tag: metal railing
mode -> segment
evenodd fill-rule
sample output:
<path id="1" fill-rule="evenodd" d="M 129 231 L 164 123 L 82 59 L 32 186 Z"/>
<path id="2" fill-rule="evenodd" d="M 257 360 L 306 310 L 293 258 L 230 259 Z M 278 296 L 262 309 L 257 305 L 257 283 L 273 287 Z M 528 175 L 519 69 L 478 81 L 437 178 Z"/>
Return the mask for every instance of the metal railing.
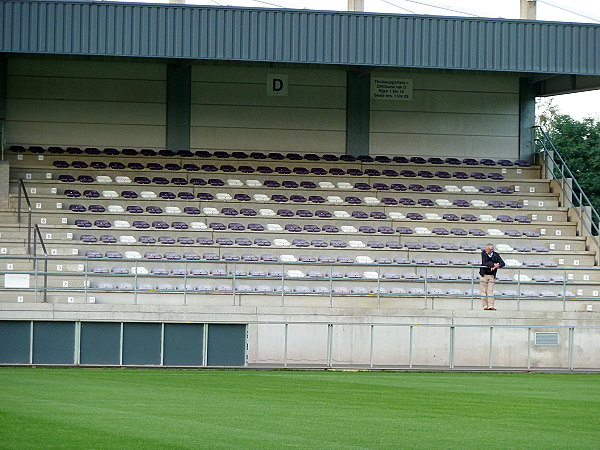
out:
<path id="1" fill-rule="evenodd" d="M 18 187 L 19 185 L 18 198 L 18 209 L 17 214 L 18 222 L 20 229 L 22 226 L 22 199 L 24 198 L 26 202 L 27 206 L 27 215 L 28 219 L 27 226 L 27 251 L 30 256 L 33 254 L 32 243 L 32 236 L 33 232 L 32 227 L 32 205 L 23 180 L 22 178 L 19 178 Z"/>
<path id="2" fill-rule="evenodd" d="M 600 215 L 596 210 L 563 158 L 544 129 L 540 126 L 534 126 L 537 133 L 535 141 L 540 147 L 537 153 L 542 166 L 546 172 L 546 176 L 553 180 L 557 181 L 560 187 L 563 198 L 567 202 L 567 206 L 571 207 L 577 215 L 580 224 L 581 230 L 586 232 L 596 242 L 596 265 L 600 264 Z"/>
<path id="3" fill-rule="evenodd" d="M 435 309 L 435 302 L 444 299 L 461 299 L 468 302 L 468 308 L 475 309 L 475 301 L 480 299 L 479 265 L 371 264 L 346 263 L 235 261 L 96 258 L 60 256 L 49 256 L 42 241 L 43 256 L 34 255 L 34 271 L 13 269 L 0 271 L 0 275 L 11 274 L 31 274 L 37 279 L 34 286 L 18 290 L 25 292 L 35 292 L 35 297 L 41 292 L 46 302 L 48 294 L 67 295 L 82 295 L 87 303 L 97 296 L 117 295 L 137 305 L 141 296 L 152 294 L 168 294 L 178 296 L 183 305 L 187 305 L 189 296 L 208 295 L 231 296 L 231 306 L 241 306 L 244 296 L 267 296 L 280 299 L 279 304 L 286 307 L 286 298 L 301 296 L 320 296 L 327 302 L 327 306 L 334 307 L 334 298 L 347 297 L 376 299 L 374 307 L 381 308 L 384 300 L 394 298 L 420 299 L 424 309 Z M 572 286 L 593 288 L 599 285 L 594 281 L 571 281 L 575 273 L 589 270 L 589 268 L 571 268 L 507 267 L 501 270 L 512 274 L 510 280 L 494 280 L 497 287 L 511 287 L 515 294 L 496 294 L 496 300 L 513 300 L 518 311 L 522 309 L 522 305 L 531 299 L 561 301 L 563 311 L 567 311 L 567 303 L 574 300 L 600 300 L 597 290 L 585 297 L 582 290 L 568 291 Z M 559 281 L 535 281 L 526 273 L 539 270 L 563 274 Z M 440 279 L 438 271 L 449 268 L 462 269 L 470 278 Z M 140 268 L 157 264 L 184 269 L 176 275 L 171 269 L 163 276 Z M 334 273 L 341 269 L 370 272 L 371 279 L 362 274 L 360 278 L 336 277 Z M 211 280 L 228 287 L 223 289 L 199 289 L 187 283 Z M 107 273 L 94 271 L 94 266 L 120 264 L 127 268 L 127 273 L 110 273 L 111 268 L 104 266 Z M 415 278 L 386 278 L 384 272 L 413 270 Z M 553 296 L 543 297 L 530 295 L 526 292 L 533 286 L 553 292 Z M 320 292 L 297 292 L 293 288 L 305 285 L 326 288 Z M 265 269 L 262 275 L 250 275 L 249 269 L 258 264 Z M 324 270 L 319 277 L 306 276 L 310 267 Z M 181 283 L 179 291 L 173 286 L 163 289 L 156 287 L 162 283 Z M 365 287 L 358 292 L 334 290 L 338 287 Z M 0 260 L 30 260 L 32 258 L 3 255 Z M 290 276 L 289 269 L 307 271 L 302 277 Z M 450 293 L 440 290 L 442 286 L 460 288 L 459 292 Z M 270 286 L 272 290 L 256 290 L 261 283 Z M 35 226 L 35 240 L 42 238 L 39 228 Z M 101 287 L 108 276 L 112 282 L 110 287 Z M 111 286 L 116 282 L 126 283 L 127 287 Z M 270 269 L 279 270 L 278 275 L 268 275 Z M 48 271 L 50 261 L 57 269 Z M 10 288 L 0 288 L 4 292 L 15 291 Z M 43 277 L 43 285 L 38 284 L 38 277 Z M 421 291 L 409 291 L 417 286 Z M 192 271 L 201 267 L 204 272 Z M 155 283 L 149 288 L 149 280 Z M 404 289 L 392 292 L 392 288 Z M 221 270 L 211 272 L 215 267 Z"/>

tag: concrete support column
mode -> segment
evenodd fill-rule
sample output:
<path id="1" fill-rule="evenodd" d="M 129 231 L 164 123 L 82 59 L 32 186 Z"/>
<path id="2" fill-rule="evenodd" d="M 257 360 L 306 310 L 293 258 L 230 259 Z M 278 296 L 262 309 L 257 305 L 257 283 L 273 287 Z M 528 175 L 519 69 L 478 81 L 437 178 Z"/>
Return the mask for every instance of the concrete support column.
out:
<path id="1" fill-rule="evenodd" d="M 191 73 L 192 67 L 188 64 L 183 65 L 176 63 L 171 63 L 167 65 L 167 88 L 166 111 L 166 148 L 172 151 L 190 149 L 191 115 Z"/>
<path id="2" fill-rule="evenodd" d="M 533 163 L 535 153 L 534 138 L 535 135 L 533 127 L 535 124 L 535 89 L 527 78 L 521 78 L 519 89 L 519 158 L 529 161 Z"/>
<path id="3" fill-rule="evenodd" d="M 10 180 L 9 171 L 9 161 L 0 161 L 0 209 L 5 210 L 9 208 L 9 178 Z"/>
<path id="4" fill-rule="evenodd" d="M 355 156 L 369 154 L 370 138 L 370 73 L 355 71 L 347 71 L 346 99 L 346 153 Z"/>

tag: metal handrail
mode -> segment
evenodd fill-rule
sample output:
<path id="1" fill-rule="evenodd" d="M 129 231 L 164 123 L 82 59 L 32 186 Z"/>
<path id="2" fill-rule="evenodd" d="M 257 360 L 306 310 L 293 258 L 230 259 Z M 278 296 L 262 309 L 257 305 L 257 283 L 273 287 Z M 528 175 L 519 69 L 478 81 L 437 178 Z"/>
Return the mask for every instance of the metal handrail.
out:
<path id="1" fill-rule="evenodd" d="M 600 215 L 591 202 L 561 155 L 544 129 L 540 126 L 534 126 L 538 131 L 541 136 L 535 140 L 542 148 L 537 152 L 546 169 L 551 179 L 560 180 L 560 186 L 563 196 L 568 202 L 568 206 L 572 207 L 577 215 L 583 230 L 587 231 L 588 235 L 595 240 L 597 248 L 596 255 L 596 263 L 600 263 Z M 571 184 L 564 182 L 568 177 L 571 181 Z M 560 178 L 556 175 L 555 170 L 559 170 Z M 577 204 L 572 200 L 577 197 Z M 550 159 L 550 163 L 546 160 Z"/>
<path id="2" fill-rule="evenodd" d="M 34 270 L 36 274 L 36 287 L 37 285 L 37 275 L 39 275 L 38 267 L 39 259 L 37 256 L 37 240 L 39 237 L 39 241 L 45 256 L 44 261 L 44 265 L 43 278 L 44 282 L 43 289 L 43 300 L 45 304 L 47 302 L 48 282 L 48 254 L 46 246 L 44 242 L 43 237 L 39 228 L 37 224 L 35 224 L 34 227 L 33 255 L 34 263 Z M 36 290 L 36 297 L 37 295 L 37 288 Z"/>
<path id="3" fill-rule="evenodd" d="M 19 227 L 21 227 L 22 201 L 23 195 L 27 203 L 28 213 L 27 245 L 28 255 L 32 256 L 32 209 L 31 202 L 28 195 L 23 179 L 19 177 L 18 209 L 18 221 Z"/>

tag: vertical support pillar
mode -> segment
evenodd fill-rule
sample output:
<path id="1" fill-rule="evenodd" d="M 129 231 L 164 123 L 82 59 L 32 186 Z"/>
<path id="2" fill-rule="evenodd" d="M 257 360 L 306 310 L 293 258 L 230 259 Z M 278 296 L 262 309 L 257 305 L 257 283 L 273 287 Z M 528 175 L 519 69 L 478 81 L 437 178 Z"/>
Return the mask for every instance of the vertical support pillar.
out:
<path id="1" fill-rule="evenodd" d="M 520 78 L 519 83 L 519 159 L 523 159 L 533 163 L 535 154 L 534 141 L 534 131 L 533 127 L 535 124 L 535 91 L 534 87 L 527 78 Z"/>
<path id="2" fill-rule="evenodd" d="M 167 88 L 166 111 L 166 145 L 167 149 L 175 151 L 177 150 L 190 149 L 191 115 L 191 75 L 192 67 L 188 64 L 169 63 L 167 66 Z"/>
<path id="3" fill-rule="evenodd" d="M 362 71 L 347 71 L 346 96 L 346 154 L 356 156 L 369 154 L 370 140 L 370 73 Z"/>
<path id="4" fill-rule="evenodd" d="M 4 160 L 6 148 L 6 125 L 7 107 L 8 73 L 7 69 L 8 65 L 8 58 L 4 55 L 0 55 L 0 143 L 1 159 Z"/>

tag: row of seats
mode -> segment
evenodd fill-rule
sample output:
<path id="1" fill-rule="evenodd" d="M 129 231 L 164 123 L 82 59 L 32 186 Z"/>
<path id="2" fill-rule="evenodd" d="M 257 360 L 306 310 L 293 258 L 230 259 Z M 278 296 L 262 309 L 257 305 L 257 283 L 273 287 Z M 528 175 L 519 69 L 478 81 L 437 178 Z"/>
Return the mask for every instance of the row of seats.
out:
<path id="1" fill-rule="evenodd" d="M 455 214 L 447 214 L 427 213 L 423 215 L 417 212 L 407 212 L 406 214 L 396 211 L 387 214 L 381 211 L 371 211 L 373 212 L 339 210 L 331 212 L 324 210 L 312 212 L 308 210 L 299 210 L 293 211 L 285 209 L 281 209 L 276 212 L 270 209 L 260 209 L 257 213 L 254 209 L 246 208 L 239 210 L 232 208 L 224 208 L 220 210 L 216 208 L 206 207 L 201 210 L 195 207 L 186 207 L 182 210 L 178 207 L 167 207 L 163 210 L 160 206 L 152 205 L 144 209 L 136 205 L 131 205 L 124 208 L 118 204 L 107 211 L 114 213 L 121 213 L 125 211 L 132 213 L 167 214 L 182 214 L 215 216 L 219 215 L 230 216 L 236 216 L 241 215 L 249 217 L 257 216 L 270 217 L 276 216 L 285 217 L 300 217 L 309 218 L 313 216 L 324 219 L 333 217 L 341 219 L 351 218 L 358 219 L 372 219 L 383 220 L 387 219 L 398 220 L 408 219 L 417 221 L 426 220 L 446 221 L 455 222 L 460 221 L 475 222 L 480 221 L 484 222 L 521 223 L 531 223 L 532 219 L 528 216 L 516 215 L 518 216 L 481 214 L 477 216 L 470 214 L 463 214 L 459 217 Z M 94 226 L 105 228 L 109 228 L 113 225 L 107 220 L 99 219 L 94 221 Z M 79 227 L 92 227 L 91 221 L 85 219 L 76 219 L 75 224 Z M 94 213 L 103 213 L 108 210 L 102 205 L 93 205 L 88 209 Z M 114 227 L 128 228 L 132 225 L 125 220 L 115 220 Z M 81 205 L 70 205 L 69 210 L 75 212 L 85 212 L 86 208 Z M 138 228 L 146 228 L 142 221 L 133 221 L 138 223 Z M 180 224 L 179 228 L 186 227 Z"/>
<path id="2" fill-rule="evenodd" d="M 441 186 L 436 184 L 422 185 L 417 183 L 406 185 L 399 183 L 394 183 L 390 185 L 383 183 L 376 183 L 372 185 L 362 182 L 357 183 L 321 181 L 317 183 L 304 180 L 297 182 L 293 180 L 284 180 L 280 182 L 273 180 L 246 180 L 245 183 L 237 179 L 230 179 L 210 178 L 206 180 L 199 178 L 193 178 L 189 180 L 182 178 L 173 178 L 169 180 L 162 177 L 155 177 L 151 179 L 147 177 L 134 177 L 133 182 L 143 185 L 152 184 L 164 185 L 170 183 L 180 186 L 191 184 L 195 186 L 227 187 L 276 188 L 284 187 L 291 189 L 333 189 L 348 190 L 357 189 L 363 191 L 374 189 L 378 191 L 386 191 L 391 190 L 401 192 L 411 191 L 416 192 L 423 192 L 427 191 L 437 193 L 445 191 L 449 193 L 465 193 L 474 194 L 478 193 L 491 194 L 497 193 L 506 194 L 514 194 L 515 190 L 508 186 L 493 187 L 484 185 L 478 187 L 469 185 L 462 186 L 450 185 Z M 97 183 L 106 184 L 114 182 L 118 184 L 128 184 L 133 183 L 129 176 L 118 176 L 113 179 L 105 175 L 100 175 L 85 183 Z M 78 197 L 82 195 L 80 191 L 75 189 L 67 189 L 63 192 L 70 197 Z M 90 197 L 97 197 L 101 194 L 95 190 L 88 189 L 83 191 L 83 196 Z M 141 191 L 139 196 L 151 198 L 156 198 L 157 194 L 152 191 Z M 58 179 L 64 182 L 75 182 L 75 177 L 62 175 Z M 123 197 L 139 195 L 134 190 L 121 191 Z M 102 196 L 106 192 L 113 196 L 118 196 L 115 191 L 107 190 L 102 192 Z M 88 176 L 84 176 L 85 180 L 89 180 Z"/>
<path id="3" fill-rule="evenodd" d="M 176 252 L 166 252 L 162 254 L 155 251 L 148 251 L 143 254 L 134 250 L 122 252 L 114 250 L 108 250 L 103 254 L 97 250 L 88 250 L 84 253 L 86 258 L 101 259 L 136 259 L 157 260 L 161 259 L 172 260 L 179 260 L 184 259 L 189 261 L 258 262 L 307 263 L 340 264 L 375 264 L 379 265 L 392 264 L 410 265 L 415 264 L 421 265 L 460 266 L 466 265 L 479 266 L 481 262 L 478 258 L 469 260 L 437 258 L 430 259 L 421 257 L 409 259 L 402 256 L 397 256 L 393 259 L 383 256 L 373 258 L 367 255 L 360 255 L 352 257 L 346 255 L 335 257 L 323 255 L 317 257 L 310 255 L 297 255 L 290 254 L 280 255 L 264 254 L 260 255 L 250 254 L 237 255 L 232 253 L 225 253 L 221 256 L 217 253 L 206 253 L 200 254 L 193 252 L 186 252 L 182 255 Z M 553 261 L 524 261 L 506 258 L 505 262 L 507 267 L 557 267 L 557 263 Z"/>
<path id="4" fill-rule="evenodd" d="M 193 286 L 188 283 L 181 283 L 174 285 L 167 283 L 154 284 L 145 282 L 138 282 L 135 289 L 132 283 L 122 282 L 114 286 L 111 282 L 101 281 L 92 285 L 92 289 L 107 291 L 113 290 L 124 291 L 147 291 L 151 292 L 158 291 L 191 291 L 209 293 L 276 293 L 300 294 L 335 295 L 380 295 L 403 296 L 422 296 L 426 293 L 430 296 L 465 297 L 478 296 L 476 292 L 454 288 L 443 289 L 437 288 L 427 288 L 413 287 L 405 289 L 401 287 L 394 287 L 389 289 L 385 287 L 374 287 L 370 288 L 359 286 L 315 286 L 311 287 L 302 285 L 292 287 L 277 285 L 258 284 L 254 286 L 239 284 L 234 287 L 226 284 L 217 284 L 213 286 L 204 283 Z M 510 298 L 562 298 L 564 293 L 548 290 L 537 291 L 531 290 L 521 290 L 520 296 L 516 290 L 495 291 L 495 295 Z M 573 292 L 567 291 L 564 296 L 573 298 Z"/>
<path id="5" fill-rule="evenodd" d="M 389 169 L 382 172 L 375 169 L 365 169 L 364 172 L 358 169 L 349 169 L 345 171 L 339 168 L 334 168 L 327 170 L 320 168 L 310 168 L 298 167 L 291 169 L 284 166 L 273 169 L 267 166 L 260 166 L 255 169 L 244 165 L 241 173 L 250 174 L 257 172 L 261 174 L 269 174 L 276 173 L 284 175 L 292 174 L 301 175 L 311 174 L 321 176 L 329 175 L 346 176 L 355 176 L 359 177 L 365 175 L 371 177 L 383 176 L 390 178 L 414 178 L 418 177 L 430 179 L 435 177 L 445 179 L 454 178 L 464 180 L 471 178 L 479 180 L 489 179 L 496 181 L 504 180 L 504 175 L 493 172 L 489 173 L 475 172 L 468 174 L 464 172 L 452 172 L 438 171 L 434 173 L 427 171 L 417 171 L 403 170 L 399 172 Z M 232 166 L 222 166 L 218 168 L 212 165 L 204 165 L 200 167 L 193 165 L 184 165 L 183 170 L 196 171 L 233 173 L 239 171 Z M 78 175 L 77 182 L 89 183 L 94 181 L 94 177 L 86 174 Z M 60 174 L 58 180 L 65 182 L 75 182 L 75 177 L 70 174 Z M 161 171 L 165 168 L 158 163 L 148 163 L 146 167 L 151 170 Z M 105 183 L 112 182 L 112 178 L 107 175 L 96 176 L 96 181 Z M 183 169 L 175 163 L 169 170 L 176 171 Z M 122 183 L 126 183 L 127 176 L 119 176 Z M 134 177 L 134 181 L 143 184 L 135 179 L 144 180 L 148 177 Z M 124 170 L 124 166 L 117 170 Z M 129 163 L 133 165 L 142 163 Z M 139 171 L 145 167 L 139 167 Z M 157 184 L 167 184 L 163 182 Z"/>
<path id="6" fill-rule="evenodd" d="M 382 155 L 378 156 L 363 155 L 355 157 L 351 155 L 341 155 L 329 154 L 319 155 L 312 153 L 303 154 L 293 153 L 284 154 L 276 152 L 265 153 L 261 152 L 253 152 L 249 153 L 241 151 L 233 152 L 219 151 L 211 152 L 204 150 L 197 151 L 183 150 L 177 151 L 144 149 L 138 150 L 129 148 L 121 150 L 114 148 L 107 148 L 101 149 L 93 147 L 83 148 L 77 147 L 63 147 L 53 146 L 46 149 L 40 146 L 31 146 L 27 148 L 23 146 L 13 145 L 10 150 L 16 153 L 22 153 L 29 152 L 38 154 L 47 152 L 51 154 L 90 155 L 100 155 L 115 156 L 119 155 L 130 156 L 135 156 L 139 155 L 147 157 L 157 156 L 164 157 L 186 157 L 209 158 L 213 157 L 222 159 L 231 158 L 237 159 L 276 160 L 283 160 L 298 161 L 302 160 L 313 161 L 324 161 L 333 162 L 337 161 L 371 163 L 369 162 L 408 164 L 408 163 L 421 164 L 481 165 L 490 166 L 500 165 L 507 167 L 513 166 L 524 167 L 532 166 L 528 161 L 522 160 L 513 161 L 505 159 L 494 160 L 487 158 L 478 159 L 472 158 L 459 159 L 451 157 L 443 159 L 436 157 L 425 158 L 416 156 L 412 157 L 398 156 L 390 157 Z"/>
<path id="7" fill-rule="evenodd" d="M 284 271 L 278 269 L 262 270 L 256 269 L 246 270 L 242 268 L 238 268 L 227 271 L 221 268 L 214 268 L 209 271 L 199 268 L 188 269 L 180 266 L 171 270 L 164 267 L 153 267 L 149 269 L 143 266 L 137 266 L 130 268 L 119 266 L 113 266 L 110 270 L 106 267 L 100 266 L 91 267 L 90 274 L 135 275 L 182 276 L 201 277 L 205 276 L 218 277 L 250 277 L 286 279 L 301 278 L 325 278 L 338 279 L 345 278 L 350 279 L 416 281 L 420 280 L 435 281 L 478 281 L 478 276 L 472 272 L 467 272 L 458 274 L 448 273 L 435 273 L 430 271 L 426 274 L 418 274 L 414 272 L 382 272 L 368 271 L 360 272 L 352 271 L 348 272 L 308 270 L 291 269 Z M 495 281 L 499 283 L 564 283 L 565 279 L 562 275 L 555 275 L 549 276 L 542 274 L 535 274 L 531 276 L 524 274 L 515 274 L 512 278 L 508 276 L 500 277 Z"/>
<path id="8" fill-rule="evenodd" d="M 293 239 L 291 242 L 283 238 L 278 238 L 271 240 L 263 238 L 250 239 L 243 237 L 232 239 L 225 237 L 219 237 L 214 240 L 207 237 L 199 237 L 195 240 L 188 236 L 180 236 L 176 238 L 171 236 L 160 236 L 156 238 L 152 236 L 142 236 L 136 237 L 128 235 L 123 235 L 116 237 L 109 235 L 102 235 L 98 238 L 94 235 L 84 234 L 79 239 L 85 243 L 94 243 L 98 242 L 105 243 L 133 244 L 137 243 L 149 245 L 160 244 L 170 245 L 174 244 L 187 245 L 197 244 L 207 246 L 215 245 L 226 246 L 253 246 L 268 247 L 272 246 L 279 247 L 295 247 L 304 248 L 309 247 L 324 248 L 328 247 L 337 248 L 365 248 L 380 249 L 384 248 L 395 249 L 418 250 L 424 249 L 428 250 L 463 251 L 474 251 L 484 249 L 483 243 L 477 246 L 467 243 L 456 244 L 452 243 L 445 243 L 439 244 L 432 242 L 408 242 L 403 244 L 395 241 L 382 242 L 378 241 L 371 241 L 365 242 L 358 240 L 345 241 L 334 239 L 328 242 L 321 239 L 314 239 L 310 241 L 303 239 Z M 523 253 L 535 252 L 544 253 L 550 252 L 548 248 L 543 246 L 532 246 L 517 245 L 513 247 L 507 244 L 496 244 L 497 250 L 506 253 L 518 252 Z"/>

